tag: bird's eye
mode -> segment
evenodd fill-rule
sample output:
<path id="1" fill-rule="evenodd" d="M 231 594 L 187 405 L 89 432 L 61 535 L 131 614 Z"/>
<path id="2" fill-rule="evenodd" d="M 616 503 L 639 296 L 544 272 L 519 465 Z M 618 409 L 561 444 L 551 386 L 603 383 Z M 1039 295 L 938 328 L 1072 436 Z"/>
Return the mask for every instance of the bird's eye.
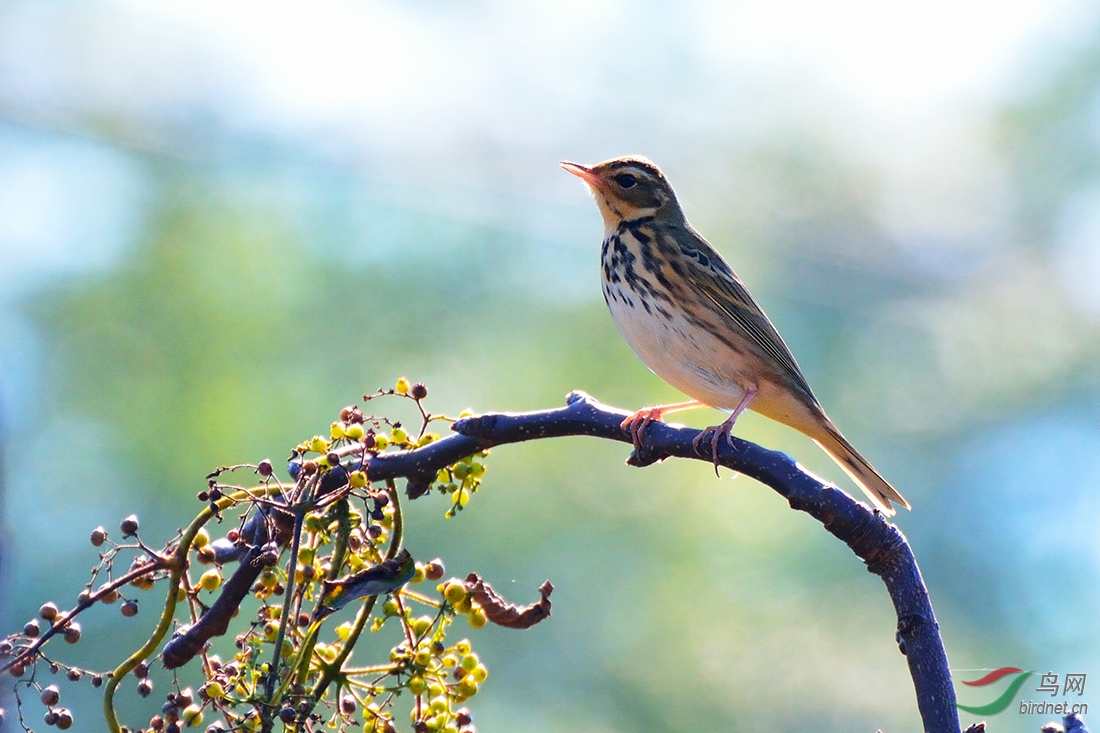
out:
<path id="1" fill-rule="evenodd" d="M 637 184 L 637 180 L 635 176 L 627 173 L 628 174 L 621 174 L 614 177 L 614 179 L 619 186 L 624 189 L 628 189 L 632 188 Z"/>

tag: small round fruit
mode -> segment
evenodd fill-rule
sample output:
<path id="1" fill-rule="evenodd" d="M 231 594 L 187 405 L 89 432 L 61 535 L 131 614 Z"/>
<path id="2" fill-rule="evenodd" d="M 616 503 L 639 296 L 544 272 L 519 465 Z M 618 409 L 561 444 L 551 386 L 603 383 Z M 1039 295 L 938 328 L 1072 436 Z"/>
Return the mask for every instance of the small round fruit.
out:
<path id="1" fill-rule="evenodd" d="M 425 565 L 425 576 L 427 580 L 436 581 L 442 578 L 444 573 L 444 566 L 440 558 L 436 558 Z"/>
<path id="2" fill-rule="evenodd" d="M 40 699 L 43 704 L 50 707 L 57 705 L 60 699 L 60 693 L 57 685 L 50 685 L 43 689 L 40 694 Z"/>
<path id="3" fill-rule="evenodd" d="M 211 591 L 216 590 L 222 584 L 222 578 L 220 573 L 216 568 L 212 568 L 203 573 L 199 580 L 198 586 L 204 590 Z"/>
<path id="4" fill-rule="evenodd" d="M 122 520 L 120 527 L 123 537 L 129 537 L 135 535 L 139 529 L 139 522 L 136 514 L 131 514 Z"/>
<path id="5" fill-rule="evenodd" d="M 472 628 L 479 629 L 485 626 L 488 620 L 484 609 L 479 605 L 474 605 L 471 611 L 466 616 L 468 622 Z"/>
<path id="6" fill-rule="evenodd" d="M 465 584 L 457 580 L 453 580 L 444 585 L 443 594 L 447 601 L 453 605 L 455 605 L 463 601 L 467 595 Z"/>

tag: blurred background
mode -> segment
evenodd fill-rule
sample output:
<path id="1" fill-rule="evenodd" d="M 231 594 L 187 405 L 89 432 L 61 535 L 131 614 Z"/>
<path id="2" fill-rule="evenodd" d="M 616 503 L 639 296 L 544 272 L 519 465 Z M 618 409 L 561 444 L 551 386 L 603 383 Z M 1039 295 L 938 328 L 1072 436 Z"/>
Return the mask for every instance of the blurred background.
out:
<path id="1" fill-rule="evenodd" d="M 403 375 L 427 382 L 435 413 L 557 407 L 572 388 L 629 409 L 680 398 L 630 354 L 605 311 L 598 282 L 599 213 L 584 187 L 556 165 L 641 152 L 663 166 L 694 224 L 732 263 L 776 322 L 833 419 L 915 507 L 896 518 L 920 560 L 958 681 L 1000 666 L 1100 676 L 1100 467 L 1100 10 L 1078 0 L 931 0 L 918 6 L 867 0 L 747 2 L 369 2 L 265 3 L 3 0 L 0 4 L 0 401 L 4 529 L 0 618 L 5 632 L 20 628 L 44 599 L 71 605 L 96 559 L 87 532 L 136 511 L 147 540 L 159 542 L 196 514 L 205 473 L 222 464 L 284 458 L 298 441 L 325 430 L 343 406 Z M 885 589 L 846 548 L 764 486 L 685 461 L 629 470 L 626 446 L 579 438 L 496 449 L 482 490 L 456 520 L 438 497 L 415 502 L 409 546 L 417 558 L 443 557 L 452 576 L 477 571 L 515 603 L 532 602 L 543 579 L 555 583 L 553 619 L 527 632 L 488 629 L 472 636 L 492 675 L 471 706 L 480 731 L 919 731 L 921 726 Z M 56 653 L 84 665 L 138 645 L 160 601 L 144 593 L 139 617 L 125 621 L 112 606 L 87 618 L 85 641 Z M 855 488 L 807 438 L 750 415 L 737 433 L 790 455 L 853 493 Z M 84 683 L 63 688 L 81 730 L 99 729 L 97 695 Z M 995 731 L 1034 731 L 1049 718 L 1009 710 L 989 720 Z M 123 694 L 129 724 L 140 725 L 163 699 L 164 685 L 147 701 Z M 994 693 L 965 688 L 959 701 L 984 705 Z M 722 416 L 702 410 L 683 419 L 701 428 Z M 1100 703 L 1090 683 L 1080 701 Z M 1019 699 L 1044 699 L 1026 684 Z"/>

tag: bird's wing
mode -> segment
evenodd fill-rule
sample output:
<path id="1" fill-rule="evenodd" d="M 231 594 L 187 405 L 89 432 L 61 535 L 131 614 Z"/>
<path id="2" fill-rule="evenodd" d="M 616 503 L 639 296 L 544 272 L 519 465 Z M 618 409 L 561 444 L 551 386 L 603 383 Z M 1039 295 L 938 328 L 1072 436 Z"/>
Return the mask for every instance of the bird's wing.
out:
<path id="1" fill-rule="evenodd" d="M 770 320 L 729 265 L 711 245 L 690 227 L 685 227 L 690 236 L 674 238 L 688 263 L 684 274 L 694 291 L 704 296 L 718 313 L 724 316 L 730 325 L 742 331 L 765 355 L 771 359 L 793 386 L 802 391 L 812 404 L 818 403 L 791 352 Z"/>

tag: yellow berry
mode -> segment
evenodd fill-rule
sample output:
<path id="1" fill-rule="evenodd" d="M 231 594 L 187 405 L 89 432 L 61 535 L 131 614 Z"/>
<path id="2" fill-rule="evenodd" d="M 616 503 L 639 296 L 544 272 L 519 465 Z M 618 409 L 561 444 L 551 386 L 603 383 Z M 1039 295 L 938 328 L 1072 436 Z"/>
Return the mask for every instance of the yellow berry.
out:
<path id="1" fill-rule="evenodd" d="M 463 657 L 460 664 L 461 668 L 468 672 L 476 668 L 479 663 L 479 659 L 476 653 L 469 652 Z"/>
<path id="2" fill-rule="evenodd" d="M 477 629 L 484 627 L 487 622 L 487 617 L 484 610 L 481 606 L 475 604 L 470 613 L 467 614 L 467 620 L 471 627 Z"/>
<path id="3" fill-rule="evenodd" d="M 346 427 L 345 432 L 346 437 L 352 440 L 357 441 L 362 439 L 365 433 L 362 425 L 356 423 Z"/>
<path id="4" fill-rule="evenodd" d="M 214 681 L 206 685 L 203 689 L 204 692 L 207 697 L 213 699 L 219 699 L 225 696 L 225 691 L 223 686 L 220 682 Z"/>
<path id="5" fill-rule="evenodd" d="M 467 489 L 463 488 L 458 492 L 457 497 L 457 505 L 463 507 L 467 505 L 470 498 L 470 493 Z"/>
<path id="6" fill-rule="evenodd" d="M 259 580 L 262 586 L 268 590 L 273 589 L 278 583 L 278 573 L 274 570 L 270 568 L 265 568 L 261 573 Z"/>
<path id="7" fill-rule="evenodd" d="M 397 616 L 400 612 L 400 608 L 397 602 L 394 599 L 390 598 L 383 603 L 383 613 L 387 616 Z"/>
<path id="8" fill-rule="evenodd" d="M 280 627 L 280 622 L 273 620 L 264 625 L 263 633 L 264 639 L 268 642 L 274 642 L 277 637 Z"/>
<path id="9" fill-rule="evenodd" d="M 206 528 L 201 528 L 196 534 L 192 543 L 192 547 L 197 550 L 207 545 L 210 541 L 210 536 Z"/>
<path id="10" fill-rule="evenodd" d="M 353 624 L 349 622 L 344 622 L 335 629 L 338 638 L 342 641 L 346 642 L 350 638 L 353 628 Z"/>
<path id="11" fill-rule="evenodd" d="M 457 604 L 461 602 L 465 599 L 467 594 L 465 585 L 461 582 L 456 580 L 452 580 L 445 585 L 443 590 L 443 594 L 447 601 L 453 604 Z"/>
<path id="12" fill-rule="evenodd" d="M 479 684 L 483 683 L 487 679 L 488 671 L 484 665 L 480 664 L 470 672 L 470 678 L 475 682 Z"/>
<path id="13" fill-rule="evenodd" d="M 357 470 L 352 472 L 349 476 L 349 483 L 352 488 L 364 488 L 367 484 L 367 476 L 365 472 Z"/>
<path id="14" fill-rule="evenodd" d="M 411 693 L 415 695 L 419 695 L 423 693 L 427 687 L 427 685 L 423 677 L 419 675 L 415 675 L 408 682 L 408 688 Z"/>
<path id="15" fill-rule="evenodd" d="M 377 451 L 381 451 L 388 447 L 390 441 L 386 436 L 382 435 L 376 435 L 374 449 Z"/>
<path id="16" fill-rule="evenodd" d="M 412 623 L 412 627 L 414 632 L 417 636 L 421 636 L 431 628 L 433 620 L 432 617 L 424 615 L 416 619 Z"/>
<path id="17" fill-rule="evenodd" d="M 341 422 L 332 422 L 330 428 L 330 434 L 333 440 L 338 440 L 344 438 L 346 435 L 345 425 Z"/>
<path id="18" fill-rule="evenodd" d="M 425 580 L 425 567 L 423 563 L 417 562 L 415 566 L 415 571 L 410 583 L 416 584 L 421 583 Z"/>
<path id="19" fill-rule="evenodd" d="M 320 436 L 316 436 L 311 439 L 309 446 L 313 452 L 322 453 L 322 454 L 327 453 L 328 447 L 328 443 Z"/>
<path id="20" fill-rule="evenodd" d="M 401 395 L 405 395 L 408 393 L 410 386 L 408 379 L 404 377 L 400 377 L 397 381 L 395 387 L 395 392 Z"/>
<path id="21" fill-rule="evenodd" d="M 458 654 L 462 655 L 466 655 L 470 654 L 471 650 L 471 642 L 467 639 L 463 639 L 455 644 L 455 650 Z"/>
<path id="22" fill-rule="evenodd" d="M 391 432 L 391 439 L 394 444 L 404 444 L 408 439 L 407 433 L 403 428 L 394 427 Z"/>
<path id="23" fill-rule="evenodd" d="M 193 704 L 186 707 L 181 714 L 181 721 L 188 727 L 197 727 L 202 724 L 203 715 L 201 706 L 197 704 Z"/>
<path id="24" fill-rule="evenodd" d="M 203 573 L 199 581 L 200 588 L 211 592 L 221 586 L 222 580 L 220 572 L 213 568 Z"/>

